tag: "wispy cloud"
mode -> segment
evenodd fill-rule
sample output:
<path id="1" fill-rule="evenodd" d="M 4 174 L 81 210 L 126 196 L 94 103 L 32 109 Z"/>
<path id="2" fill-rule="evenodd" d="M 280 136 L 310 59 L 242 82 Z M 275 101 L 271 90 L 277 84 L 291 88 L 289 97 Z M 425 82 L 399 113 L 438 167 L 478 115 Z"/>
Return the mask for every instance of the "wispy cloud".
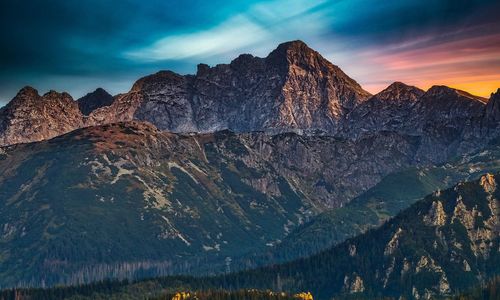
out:
<path id="1" fill-rule="evenodd" d="M 196 32 L 169 36 L 165 37 L 142 49 L 131 51 L 126 53 L 126 57 L 143 61 L 172 60 L 184 59 L 194 57 L 220 55 L 232 48 L 241 48 L 268 38 L 268 33 L 266 29 L 252 21 L 245 16 L 240 15 L 230 19 L 215 27 L 210 29 Z"/>
<path id="2" fill-rule="evenodd" d="M 372 92 L 377 92 L 396 79 L 425 88 L 433 84 L 446 84 L 485 96 L 500 86 L 498 53 L 499 49 L 500 20 L 498 14 L 500 2 L 496 0 L 445 1 L 399 0 L 374 1 L 370 0 L 185 0 L 181 1 L 145 0 L 92 0 L 80 1 L 52 0 L 48 1 L 0 1 L 0 101 L 11 99 L 22 86 L 30 84 L 41 90 L 56 88 L 78 95 L 99 86 L 123 93 L 136 78 L 165 68 L 182 74 L 193 72 L 197 63 L 203 62 L 209 64 L 226 63 L 242 52 L 264 57 L 281 42 L 301 39 L 317 50 Z"/>
<path id="3" fill-rule="evenodd" d="M 222 55 L 231 52 L 255 50 L 267 46 L 275 47 L 277 40 L 283 41 L 295 38 L 299 35 L 313 37 L 327 30 L 327 25 L 323 22 L 320 12 L 313 10 L 326 1 L 320 0 L 295 0 L 287 1 L 285 9 L 283 1 L 275 1 L 257 4 L 246 11 L 221 22 L 214 27 L 197 31 L 177 34 L 169 34 L 147 46 L 125 52 L 124 56 L 130 60 L 150 62 L 166 60 L 179 60 L 193 58 L 200 59 Z"/>

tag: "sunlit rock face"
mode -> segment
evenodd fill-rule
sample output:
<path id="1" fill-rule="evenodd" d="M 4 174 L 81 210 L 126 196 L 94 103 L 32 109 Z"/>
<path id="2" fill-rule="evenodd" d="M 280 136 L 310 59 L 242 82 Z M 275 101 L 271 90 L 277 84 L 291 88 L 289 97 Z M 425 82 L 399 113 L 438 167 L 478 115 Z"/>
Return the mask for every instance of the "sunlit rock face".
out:
<path id="1" fill-rule="evenodd" d="M 0 110 L 0 146 L 21 143 L 45 140 L 62 134 L 83 126 L 83 120 L 78 105 L 69 94 L 52 91 L 40 96 L 37 90 L 30 87 L 26 87 L 21 90 L 9 104 Z"/>
<path id="2" fill-rule="evenodd" d="M 81 127 L 135 120 L 148 121 L 161 130 L 181 133 L 194 132 L 213 132 L 226 129 L 237 132 L 263 131 L 269 134 L 291 131 L 302 134 L 323 134 L 337 136 L 348 139 L 358 139 L 387 132 L 415 137 L 420 141 L 415 158 L 419 163 L 440 162 L 452 156 L 472 151 L 498 136 L 498 93 L 493 95 L 490 101 L 461 91 L 442 86 L 434 86 L 426 92 L 398 81 L 373 97 L 339 68 L 328 61 L 301 41 L 294 41 L 280 45 L 264 59 L 247 54 L 240 55 L 229 64 L 222 64 L 212 67 L 200 63 L 196 75 L 180 75 L 170 71 L 163 71 L 139 79 L 128 93 L 117 95 L 112 98 L 101 88 L 78 100 L 79 111 L 69 101 L 34 101 L 38 96 L 34 93 L 21 92 L 9 105 L 0 111 L 0 145 L 6 145 L 47 139 Z"/>
<path id="3" fill-rule="evenodd" d="M 308 130 L 319 129 L 330 132 L 334 130 L 341 117 L 351 110 L 354 106 L 368 98 L 369 94 L 337 67 L 300 41 L 282 44 L 265 58 L 254 57 L 247 54 L 241 55 L 230 63 L 215 66 L 199 65 L 197 75 L 183 76 L 170 72 L 162 72 L 140 79 L 134 86 L 130 94 L 136 93 L 141 95 L 142 100 L 133 118 L 151 122 L 161 129 L 179 132 L 195 131 L 200 132 L 210 132 L 226 129 L 238 132 L 259 131 L 280 132 L 294 130 Z"/>

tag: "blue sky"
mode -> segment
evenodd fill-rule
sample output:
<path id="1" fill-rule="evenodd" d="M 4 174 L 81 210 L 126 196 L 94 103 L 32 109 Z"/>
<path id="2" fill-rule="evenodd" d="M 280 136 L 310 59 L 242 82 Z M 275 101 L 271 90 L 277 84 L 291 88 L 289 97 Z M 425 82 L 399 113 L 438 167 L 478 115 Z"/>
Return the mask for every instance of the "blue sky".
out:
<path id="1" fill-rule="evenodd" d="M 426 88 L 433 84 L 445 84 L 461 88 L 486 96 L 500 85 L 500 22 L 497 14 L 500 9 L 499 1 L 453 0 L 422 0 L 396 1 L 346 0 L 334 1 L 326 0 L 212 1 L 185 0 L 181 1 L 137 0 L 44 0 L 1 0 L 0 8 L 0 106 L 12 98 L 21 87 L 31 84 L 42 93 L 52 89 L 69 92 L 76 98 L 100 86 L 113 93 L 126 92 L 139 77 L 165 68 L 184 74 L 194 72 L 198 63 L 216 64 L 229 62 L 240 53 L 249 53 L 264 57 L 281 42 L 300 39 L 332 61 L 371 92 L 376 92 L 396 80 Z"/>

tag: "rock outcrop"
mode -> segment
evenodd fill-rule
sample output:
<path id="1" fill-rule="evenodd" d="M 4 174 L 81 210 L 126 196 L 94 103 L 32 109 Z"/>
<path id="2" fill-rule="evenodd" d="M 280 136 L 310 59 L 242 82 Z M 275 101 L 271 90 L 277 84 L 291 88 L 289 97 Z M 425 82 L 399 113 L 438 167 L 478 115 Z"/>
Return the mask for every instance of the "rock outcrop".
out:
<path id="1" fill-rule="evenodd" d="M 77 100 L 79 108 L 83 115 L 88 116 L 92 112 L 98 108 L 111 105 L 114 99 L 108 92 L 101 88 L 97 88 L 94 92 L 88 94 Z"/>
<path id="2" fill-rule="evenodd" d="M 52 91 L 40 96 L 37 90 L 30 87 L 25 87 L 19 91 L 13 100 L 0 110 L 0 146 L 46 140 L 84 126 L 78 106 L 69 94 Z"/>
<path id="3" fill-rule="evenodd" d="M 490 137 L 495 138 L 500 135 L 500 87 L 496 93 L 492 94 L 487 104 L 485 109 L 484 116 L 482 119 L 482 134 Z"/>

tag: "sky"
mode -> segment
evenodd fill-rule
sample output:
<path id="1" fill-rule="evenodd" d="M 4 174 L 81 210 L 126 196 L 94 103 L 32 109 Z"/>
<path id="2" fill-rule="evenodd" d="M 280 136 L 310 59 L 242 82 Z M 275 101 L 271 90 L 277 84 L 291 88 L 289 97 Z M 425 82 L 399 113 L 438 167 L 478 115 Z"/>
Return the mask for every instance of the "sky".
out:
<path id="1" fill-rule="evenodd" d="M 49 90 L 67 91 L 76 99 L 101 86 L 113 94 L 129 91 L 135 80 L 142 76 L 166 69 L 183 74 L 195 73 L 197 63 L 217 64 L 229 62 L 243 52 L 263 57 L 283 42 L 300 39 L 338 66 L 373 94 L 395 81 L 400 81 L 426 89 L 433 85 L 443 84 L 486 97 L 500 87 L 500 1 L 496 0 L 298 0 L 184 0 L 180 1 L 164 0 L 0 0 L 0 107 L 13 98 L 19 89 L 29 84 L 43 93 Z"/>

